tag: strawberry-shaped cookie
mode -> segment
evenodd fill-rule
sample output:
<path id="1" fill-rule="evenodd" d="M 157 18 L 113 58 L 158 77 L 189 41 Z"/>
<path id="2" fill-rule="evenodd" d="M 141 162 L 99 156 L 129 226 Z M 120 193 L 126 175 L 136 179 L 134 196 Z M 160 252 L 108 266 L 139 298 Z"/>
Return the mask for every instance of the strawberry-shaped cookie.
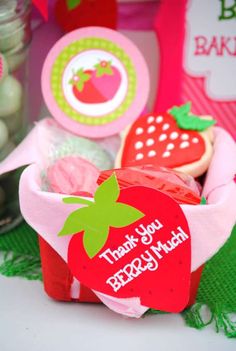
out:
<path id="1" fill-rule="evenodd" d="M 84 285 L 96 291 L 118 298 L 140 297 L 141 305 L 169 312 L 179 312 L 185 308 L 189 299 L 191 248 L 190 234 L 186 219 L 179 205 L 172 198 L 161 192 L 148 187 L 140 186 L 134 186 L 120 190 L 115 174 L 100 185 L 95 194 L 93 201 L 77 197 L 65 198 L 64 202 L 70 204 L 84 204 L 85 206 L 74 211 L 67 219 L 59 235 L 61 236 L 75 234 L 70 240 L 68 252 L 68 264 L 73 275 Z"/>
<path id="2" fill-rule="evenodd" d="M 174 107 L 167 113 L 157 114 L 153 114 L 141 117 L 130 127 L 125 136 L 116 162 L 117 167 L 131 166 L 148 164 L 173 168 L 196 177 L 204 173 L 208 168 L 213 152 L 211 126 L 216 122 L 209 117 L 200 117 L 190 114 L 191 103 L 188 103 L 180 107 Z"/>
<path id="3" fill-rule="evenodd" d="M 102 60 L 91 69 L 83 70 L 81 67 L 77 72 L 73 72 L 72 78 L 70 79 L 69 84 L 72 85 L 73 94 L 80 102 L 92 104 L 103 103 L 107 102 L 113 99 L 118 90 L 120 86 L 121 81 L 121 77 L 120 73 L 116 67 L 112 66 L 111 61 Z"/>

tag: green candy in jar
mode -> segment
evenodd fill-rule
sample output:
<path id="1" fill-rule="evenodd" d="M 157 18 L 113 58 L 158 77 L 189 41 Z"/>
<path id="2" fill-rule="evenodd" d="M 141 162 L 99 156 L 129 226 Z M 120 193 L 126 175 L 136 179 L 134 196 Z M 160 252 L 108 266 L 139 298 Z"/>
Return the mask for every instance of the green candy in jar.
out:
<path id="1" fill-rule="evenodd" d="M 9 132 L 9 135 L 13 137 L 14 140 L 14 134 L 18 133 L 21 129 L 24 122 L 24 113 L 23 108 L 20 108 L 17 112 L 13 113 L 13 114 L 2 117 L 2 120 L 6 125 Z"/>
<path id="2" fill-rule="evenodd" d="M 32 0 L 0 0 L 0 162 L 4 161 L 7 156 L 13 151 L 25 135 L 28 128 L 28 100 L 27 67 L 28 61 L 26 60 L 31 39 L 31 22 L 30 24 Z M 18 187 L 21 170 L 8 173 L 0 177 L 0 235 L 8 231 L 19 223 L 22 218 L 20 212 L 18 198 Z M 6 200 L 1 202 L 1 198 Z M 1 192 L 2 188 L 4 193 Z"/>
<path id="3" fill-rule="evenodd" d="M 10 22 L 4 22 L 4 21 L 14 17 L 16 13 L 16 9 L 17 3 L 16 1 L 6 0 L 2 0 L 2 3 L 0 9 L 0 22 L 1 20 L 0 29 L 0 51 L 3 52 L 10 50 L 15 47 L 21 43 L 24 37 L 24 31 L 22 27 L 22 21 L 18 18 L 15 19 Z"/>
<path id="4" fill-rule="evenodd" d="M 7 128 L 4 122 L 0 120 L 0 150 L 4 147 L 7 142 L 9 137 L 9 133 Z"/>
<path id="5" fill-rule="evenodd" d="M 22 42 L 21 41 L 18 45 L 10 50 L 7 51 L 7 60 L 10 73 L 11 72 L 15 72 L 25 61 L 26 60 L 27 54 L 26 50 L 24 50 L 24 43 Z"/>
<path id="6" fill-rule="evenodd" d="M 20 82 L 16 79 L 13 76 L 9 75 L 0 84 L 0 117 L 5 117 L 9 115 L 11 115 L 18 111 L 21 107 L 22 101 L 22 88 Z"/>

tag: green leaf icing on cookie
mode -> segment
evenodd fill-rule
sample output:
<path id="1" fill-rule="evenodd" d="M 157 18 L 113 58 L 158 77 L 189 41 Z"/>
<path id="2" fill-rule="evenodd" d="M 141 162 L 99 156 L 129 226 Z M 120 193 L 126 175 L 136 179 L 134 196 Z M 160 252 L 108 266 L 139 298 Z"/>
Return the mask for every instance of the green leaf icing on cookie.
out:
<path id="1" fill-rule="evenodd" d="M 173 107 L 169 112 L 174 118 L 176 120 L 177 124 L 180 129 L 188 130 L 203 131 L 212 126 L 216 123 L 216 121 L 212 119 L 212 120 L 203 119 L 198 117 L 198 116 L 191 114 L 190 115 L 191 107 L 191 103 L 187 103 L 179 107 Z"/>

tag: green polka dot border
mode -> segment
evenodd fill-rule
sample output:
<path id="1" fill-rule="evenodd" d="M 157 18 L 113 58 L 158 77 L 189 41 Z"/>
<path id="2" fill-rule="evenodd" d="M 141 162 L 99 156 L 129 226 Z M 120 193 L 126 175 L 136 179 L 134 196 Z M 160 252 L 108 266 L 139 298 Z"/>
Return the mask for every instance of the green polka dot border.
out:
<path id="1" fill-rule="evenodd" d="M 131 60 L 125 51 L 112 42 L 104 39 L 91 37 L 79 40 L 66 47 L 57 57 L 52 68 L 51 79 L 51 87 L 53 95 L 60 109 L 70 118 L 82 124 L 94 126 L 107 124 L 121 117 L 128 109 L 134 100 L 136 95 L 137 79 L 135 69 Z M 101 117 L 91 117 L 87 115 L 81 114 L 70 106 L 70 105 L 65 98 L 62 87 L 62 79 L 65 68 L 73 57 L 89 49 L 93 50 L 96 49 L 106 51 L 112 54 L 121 61 L 127 73 L 128 81 L 128 87 L 126 97 L 120 106 L 112 112 Z"/>

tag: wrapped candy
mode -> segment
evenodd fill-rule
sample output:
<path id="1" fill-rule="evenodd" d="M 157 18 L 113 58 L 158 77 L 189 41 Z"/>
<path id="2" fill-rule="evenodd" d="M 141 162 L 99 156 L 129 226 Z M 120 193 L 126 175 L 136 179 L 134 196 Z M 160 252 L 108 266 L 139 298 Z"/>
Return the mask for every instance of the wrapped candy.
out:
<path id="1" fill-rule="evenodd" d="M 52 165 L 48 168 L 46 174 L 46 178 L 48 182 L 48 190 L 54 192 L 64 194 L 76 194 L 82 191 L 88 194 L 94 194 L 97 187 L 95 181 L 99 174 L 99 170 L 91 163 L 79 157 L 72 156 L 68 156 L 58 160 Z"/>

